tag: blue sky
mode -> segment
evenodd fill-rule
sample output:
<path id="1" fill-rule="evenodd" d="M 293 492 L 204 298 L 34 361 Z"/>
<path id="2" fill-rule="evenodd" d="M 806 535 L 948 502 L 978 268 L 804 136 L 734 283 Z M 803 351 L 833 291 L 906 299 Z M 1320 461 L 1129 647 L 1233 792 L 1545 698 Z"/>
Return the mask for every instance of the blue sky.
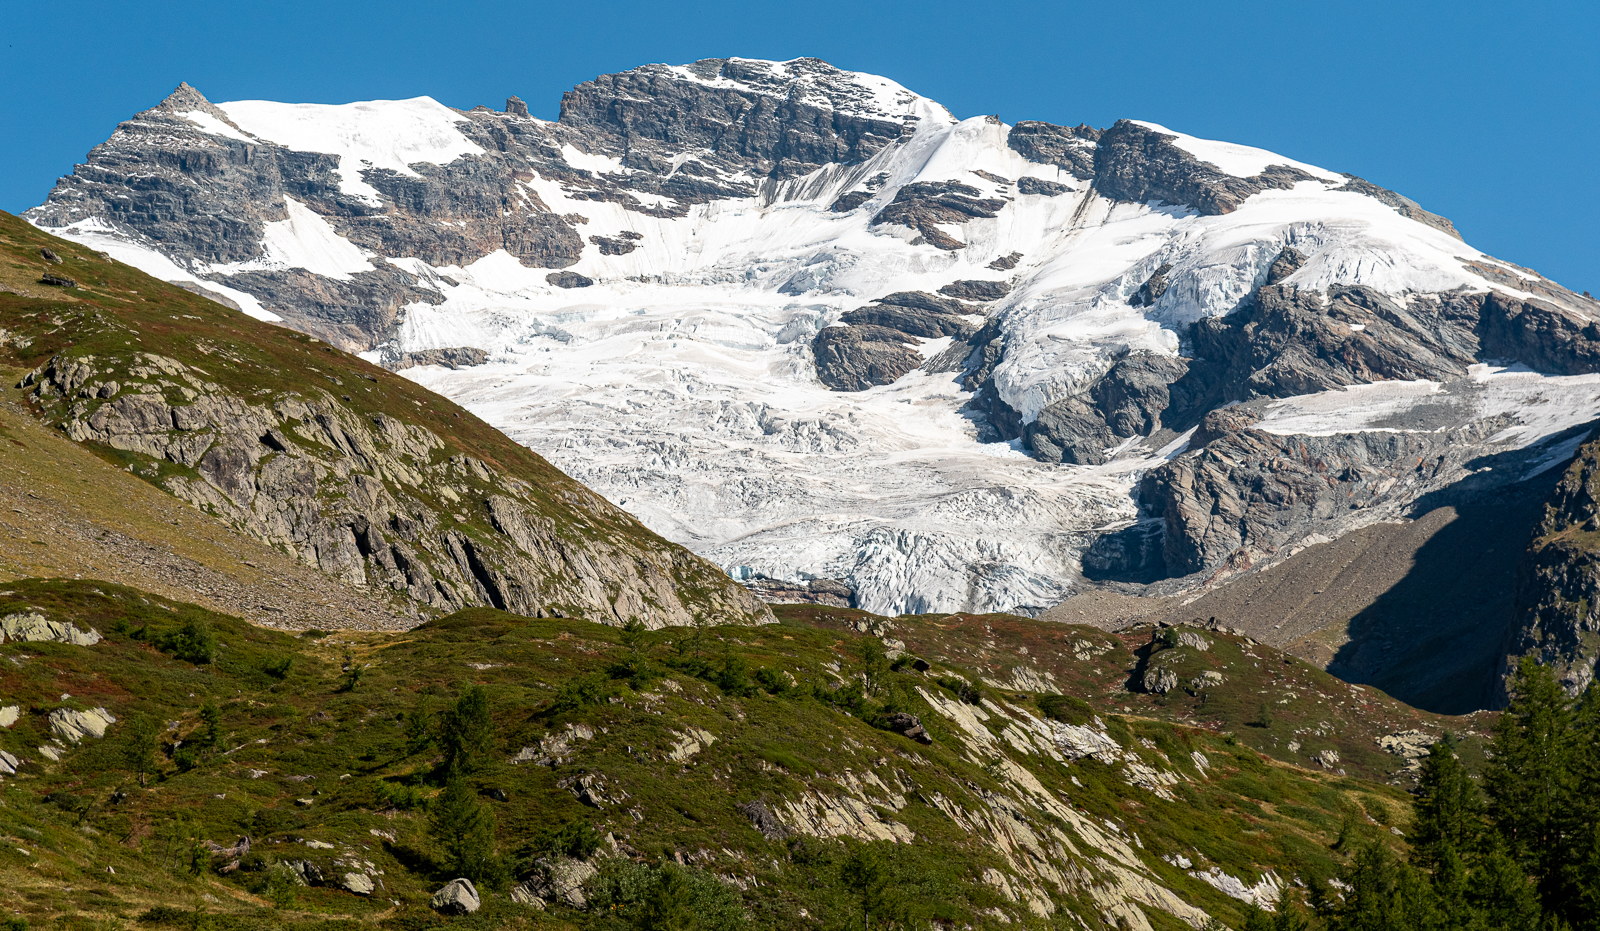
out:
<path id="1" fill-rule="evenodd" d="M 508 93 L 523 96 L 536 116 L 555 117 L 562 91 L 593 76 L 645 63 L 729 56 L 781 59 L 814 55 L 846 68 L 882 74 L 943 103 L 956 114 L 1106 126 L 1121 116 L 1151 120 L 1192 134 L 1255 145 L 1394 188 L 1453 221 L 1473 245 L 1581 290 L 1600 291 L 1600 3 L 1588 2 L 1144 2 L 844 2 L 764 3 L 512 2 L 252 3 L 81 0 L 70 5 L 13 2 L 0 23 L 0 208 L 15 212 L 34 205 L 119 121 L 157 102 L 183 80 L 215 100 L 258 99 L 328 103 L 428 95 L 454 107 L 501 106 Z"/>

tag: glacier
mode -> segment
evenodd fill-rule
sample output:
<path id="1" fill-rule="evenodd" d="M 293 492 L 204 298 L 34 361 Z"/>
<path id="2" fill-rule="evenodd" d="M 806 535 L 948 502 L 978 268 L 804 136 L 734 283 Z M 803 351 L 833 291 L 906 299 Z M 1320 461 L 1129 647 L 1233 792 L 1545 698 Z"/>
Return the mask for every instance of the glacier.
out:
<path id="1" fill-rule="evenodd" d="M 270 223 L 258 260 L 178 265 L 162 244 L 95 218 L 52 229 L 169 280 L 202 277 L 257 316 L 272 314 L 227 276 L 254 268 L 298 268 L 336 279 L 385 263 L 413 275 L 438 301 L 406 303 L 387 342 L 365 356 L 467 346 L 488 351 L 488 363 L 470 368 L 412 367 L 405 375 L 458 402 L 671 539 L 720 564 L 781 580 L 841 579 L 856 589 L 858 607 L 881 614 L 1045 610 L 1081 585 L 1080 556 L 1097 532 L 1135 520 L 1134 490 L 1143 472 L 1185 450 L 1185 435 L 1126 441 L 1100 466 L 1047 464 L 1030 457 L 1019 442 L 986 442 L 959 373 L 918 371 L 861 392 L 830 391 L 816 377 L 810 340 L 848 312 L 894 291 L 934 291 L 957 280 L 1006 281 L 1010 292 L 973 316 L 1004 332 L 1004 357 L 992 374 L 998 396 L 1028 422 L 1053 400 L 1083 389 L 1129 350 L 1178 355 L 1186 325 L 1233 311 L 1259 286 L 1286 245 L 1307 257 L 1286 283 L 1310 290 L 1362 284 L 1398 301 L 1461 289 L 1528 297 L 1548 291 L 1538 275 L 1488 256 L 1441 229 L 1349 188 L 1351 177 L 1246 146 L 1199 139 L 1146 123 L 1201 160 L 1242 179 L 1277 164 L 1301 170 L 1304 180 L 1249 195 L 1234 211 L 1210 216 L 1184 205 L 1116 201 L 1064 168 L 1028 159 L 1007 143 L 1013 128 L 992 116 L 958 119 L 941 105 L 882 77 L 768 62 L 758 83 L 676 66 L 672 78 L 902 123 L 913 129 L 866 159 L 780 179 L 725 172 L 719 181 L 750 186 L 751 195 L 684 204 L 658 193 L 634 196 L 649 212 L 593 197 L 539 171 L 517 181 L 518 208 L 574 217 L 590 243 L 566 270 L 593 282 L 581 288 L 555 286 L 546 268 L 497 249 L 467 264 L 432 264 L 414 255 L 382 255 L 347 240 L 304 203 L 286 197 L 287 219 Z M 328 106 L 246 101 L 183 113 L 199 134 L 337 156 L 340 190 L 375 207 L 385 201 L 365 172 L 410 174 L 484 151 L 458 127 L 466 116 L 428 98 Z M 1596 376 L 1555 377 L 1485 365 L 1473 372 L 1484 417 L 1558 399 L 1504 440 L 1526 445 L 1600 415 Z M 1383 383 L 1274 403 L 1260 428 L 1285 432 L 1384 429 L 1396 412 L 1430 402 L 1439 384 Z M 908 184 L 954 181 L 1004 203 L 995 216 L 939 226 L 963 247 L 940 249 L 907 227 L 871 221 Z M 566 141 L 557 151 L 571 169 L 623 181 L 646 170 Z M 1134 307 L 1129 298 L 1161 267 L 1171 285 L 1152 304 Z M 634 247 L 619 255 L 593 244 L 595 238 L 626 238 Z M 848 191 L 871 194 L 854 209 L 833 209 Z M 929 359 L 949 345 L 947 337 L 917 347 Z"/>

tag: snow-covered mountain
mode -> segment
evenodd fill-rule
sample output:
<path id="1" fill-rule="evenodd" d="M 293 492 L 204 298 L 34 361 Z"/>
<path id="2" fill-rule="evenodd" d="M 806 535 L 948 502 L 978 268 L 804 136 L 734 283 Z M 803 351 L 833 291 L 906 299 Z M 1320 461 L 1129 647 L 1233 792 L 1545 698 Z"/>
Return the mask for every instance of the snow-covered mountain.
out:
<path id="1" fill-rule="evenodd" d="M 1273 562 L 1306 545 L 1404 512 L 1427 494 L 1479 492 L 1566 459 L 1600 405 L 1600 303 L 1465 245 L 1448 221 L 1357 177 L 1131 120 L 1103 129 L 953 116 L 942 106 L 883 78 L 837 70 L 822 62 L 719 59 L 605 75 L 564 95 L 559 122 L 535 120 L 516 97 L 501 111 L 456 111 L 427 98 L 330 106 L 247 101 L 214 105 L 188 86 L 120 126 L 28 219 L 160 276 L 379 358 L 468 407 L 660 531 L 740 575 L 844 581 L 868 611 L 1040 610 L 1070 594 L 1082 575 L 1188 587 Z"/>

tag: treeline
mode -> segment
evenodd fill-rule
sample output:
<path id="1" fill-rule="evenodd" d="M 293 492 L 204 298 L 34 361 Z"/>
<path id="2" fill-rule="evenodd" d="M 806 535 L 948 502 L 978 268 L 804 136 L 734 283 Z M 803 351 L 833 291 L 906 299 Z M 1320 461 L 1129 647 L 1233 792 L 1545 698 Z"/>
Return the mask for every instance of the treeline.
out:
<path id="1" fill-rule="evenodd" d="M 1548 667 L 1524 658 L 1511 680 L 1511 703 L 1497 724 L 1480 783 L 1466 771 L 1448 738 L 1432 746 L 1419 778 L 1406 858 L 1375 842 L 1358 847 L 1336 882 L 1311 882 L 1309 917 L 1285 899 L 1274 913 L 1255 912 L 1246 924 L 1246 931 L 1302 931 L 1310 926 L 1335 931 L 1600 931 L 1600 689 L 1592 684 L 1577 701 L 1570 700 Z"/>

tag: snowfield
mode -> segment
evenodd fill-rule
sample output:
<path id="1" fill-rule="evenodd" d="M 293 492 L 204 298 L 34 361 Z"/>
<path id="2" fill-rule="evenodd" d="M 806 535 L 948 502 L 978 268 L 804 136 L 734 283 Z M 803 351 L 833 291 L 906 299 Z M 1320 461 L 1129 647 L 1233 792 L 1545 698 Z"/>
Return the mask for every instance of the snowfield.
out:
<path id="1" fill-rule="evenodd" d="M 837 578 L 856 586 L 861 608 L 884 613 L 1044 609 L 1072 591 L 1089 532 L 1134 518 L 1131 490 L 1143 469 L 1183 450 L 1131 448 L 1105 466 L 1044 465 L 1010 444 L 980 444 L 957 374 L 916 372 L 860 394 L 830 391 L 817 380 L 810 353 L 811 337 L 848 311 L 894 291 L 929 291 L 961 279 L 1010 280 L 1014 290 L 987 310 L 1003 322 L 1006 352 L 994 378 L 1003 398 L 1030 421 L 1049 402 L 1086 385 L 1126 348 L 1176 354 L 1182 325 L 1231 311 L 1264 280 L 1267 268 L 1287 244 L 1309 257 L 1288 282 L 1311 290 L 1359 282 L 1395 297 L 1491 285 L 1463 265 L 1491 259 L 1455 238 L 1342 187 L 1348 178 L 1257 149 L 1179 135 L 1179 146 L 1231 173 L 1248 176 L 1273 163 L 1300 167 L 1318 179 L 1255 195 L 1234 213 L 1210 217 L 1171 205 L 1113 203 L 1064 171 L 1027 160 L 1006 145 L 1010 127 L 986 117 L 956 121 L 944 108 L 885 79 L 862 75 L 857 94 L 831 100 L 841 110 L 916 121 L 916 133 L 856 166 L 832 165 L 742 199 L 694 205 L 680 218 L 655 217 L 572 195 L 553 178 L 522 182 L 552 212 L 586 217 L 583 236 L 637 235 L 629 255 L 605 255 L 591 244 L 571 270 L 595 280 L 594 286 L 564 291 L 502 251 L 464 267 L 433 267 L 415 258 L 389 257 L 442 295 L 443 303 L 409 305 L 393 347 L 401 352 L 472 345 L 492 354 L 489 364 L 470 369 L 413 368 L 405 375 L 460 403 L 637 516 L 653 529 L 720 564 L 782 579 Z M 1600 375 L 1561 379 L 1480 367 L 1464 385 L 1382 384 L 1277 402 L 1261 427 L 1278 432 L 1437 428 L 1426 416 L 1403 416 L 1446 397 L 1486 417 L 1549 401 L 1504 439 L 1521 445 L 1600 414 Z M 250 137 L 340 156 L 342 190 L 371 201 L 378 195 L 356 172 L 362 166 L 407 173 L 414 162 L 442 163 L 481 150 L 453 127 L 463 117 L 427 98 L 330 106 L 244 102 L 219 105 Z M 906 183 L 954 180 L 1007 203 L 997 217 L 947 227 L 966 248 L 941 252 L 904 227 L 868 223 Z M 257 267 L 300 267 L 337 279 L 369 267 L 372 259 L 292 199 L 287 220 L 273 224 Z M 164 278 L 191 275 L 148 247 L 81 224 L 70 235 Z M 598 174 L 625 174 L 622 161 L 566 146 L 567 163 Z M 882 173 L 885 179 L 865 205 L 841 214 L 828 209 L 839 195 Z M 1134 308 L 1127 301 L 1161 264 L 1172 285 L 1153 306 Z M 1014 182 L 1025 175 L 1066 186 L 1055 196 L 1018 194 Z M 236 131 L 201 112 L 195 124 L 222 135 Z M 1015 252 L 1023 256 L 1014 271 L 995 271 L 989 264 Z M 931 358 L 946 342 L 921 347 Z"/>

